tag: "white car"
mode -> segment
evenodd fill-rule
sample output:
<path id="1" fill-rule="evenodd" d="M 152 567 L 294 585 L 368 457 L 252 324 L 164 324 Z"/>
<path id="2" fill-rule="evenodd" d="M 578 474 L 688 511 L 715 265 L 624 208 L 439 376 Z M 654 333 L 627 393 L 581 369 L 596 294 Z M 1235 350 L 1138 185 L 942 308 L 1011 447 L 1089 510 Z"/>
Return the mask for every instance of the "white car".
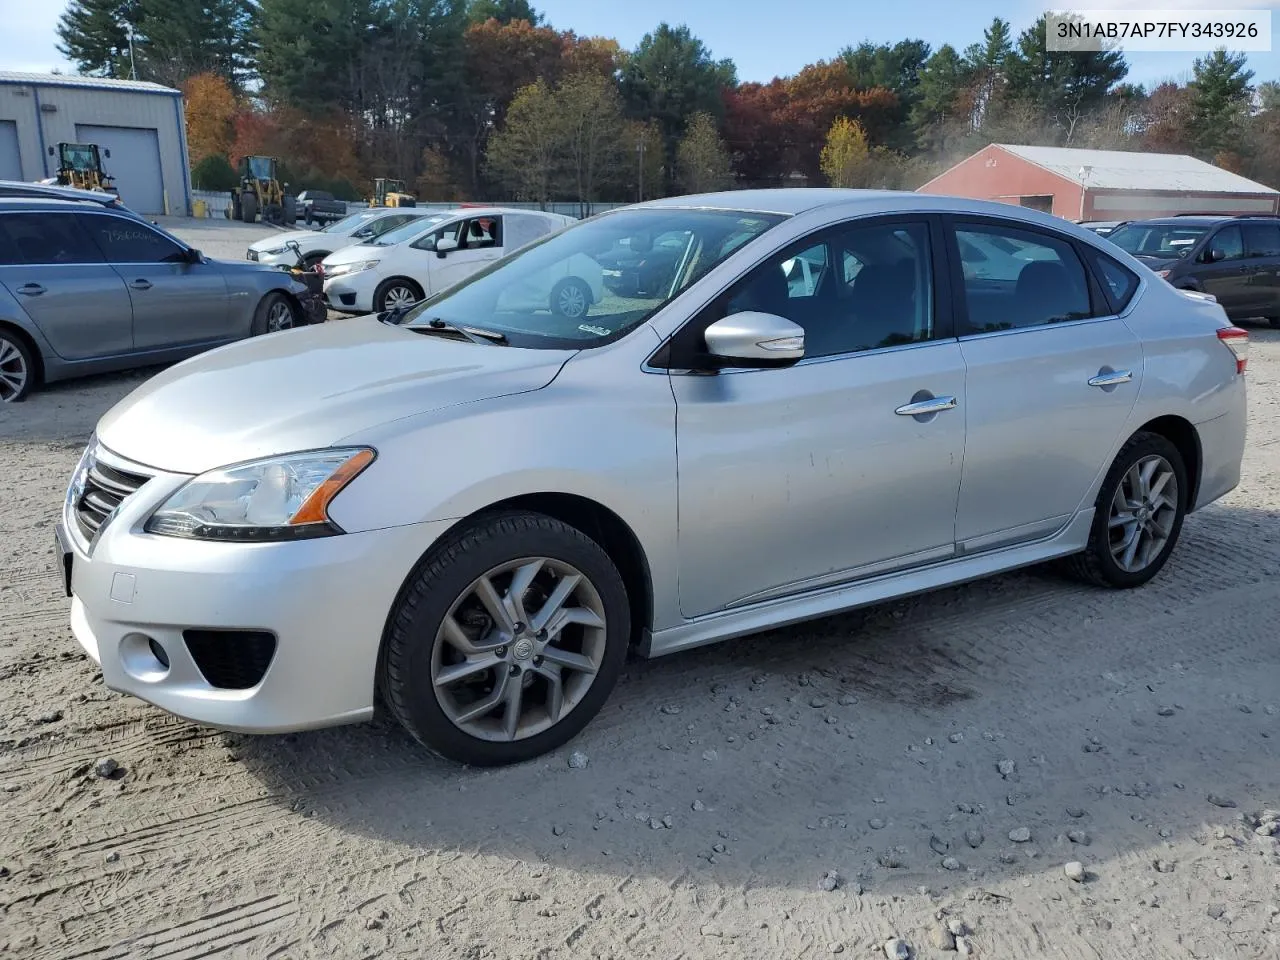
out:
<path id="1" fill-rule="evenodd" d="M 310 269 L 334 252 L 365 240 L 374 239 L 413 220 L 418 220 L 430 215 L 428 211 L 411 209 L 400 210 L 372 209 L 352 214 L 319 230 L 280 232 L 251 244 L 246 253 L 247 260 L 271 264 L 283 264 L 291 266 L 296 262 L 296 256 L 288 244 L 298 242 L 305 267 Z"/>
<path id="2" fill-rule="evenodd" d="M 353 314 L 367 314 L 410 305 L 452 286 L 518 248 L 577 221 L 571 217 L 543 212 L 492 207 L 480 207 L 437 213 L 426 220 L 409 223 L 378 238 L 348 247 L 324 259 L 321 265 L 326 298 L 332 309 Z M 584 276 L 565 274 L 550 289 L 519 290 L 518 302 L 523 309 L 549 308 L 570 319 L 581 318 L 603 295 L 601 266 L 589 258 L 581 258 Z"/>

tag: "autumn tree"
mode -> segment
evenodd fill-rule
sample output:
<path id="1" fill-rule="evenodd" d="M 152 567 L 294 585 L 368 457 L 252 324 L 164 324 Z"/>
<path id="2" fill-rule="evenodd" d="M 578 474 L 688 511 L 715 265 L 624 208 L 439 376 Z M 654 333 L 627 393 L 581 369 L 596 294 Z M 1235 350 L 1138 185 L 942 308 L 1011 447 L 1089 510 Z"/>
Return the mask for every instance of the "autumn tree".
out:
<path id="1" fill-rule="evenodd" d="M 592 73 L 567 77 L 555 93 L 557 119 L 555 123 L 561 132 L 564 166 L 563 180 L 566 191 L 585 206 L 598 199 L 598 190 L 603 182 L 620 179 L 624 128 L 621 100 L 615 84 L 608 78 Z"/>
<path id="2" fill-rule="evenodd" d="M 831 126 L 820 156 L 820 168 L 831 186 L 848 188 L 862 186 L 871 151 L 864 129 L 857 121 L 840 116 Z"/>
<path id="3" fill-rule="evenodd" d="M 237 103 L 228 82 L 217 74 L 206 72 L 191 77 L 183 85 L 189 154 L 193 166 L 212 155 L 229 156 L 235 136 L 234 122 L 237 111 Z"/>
<path id="4" fill-rule="evenodd" d="M 676 173 L 680 187 L 688 193 L 701 193 L 728 188 L 732 183 L 732 171 L 728 152 L 718 133 L 714 118 L 707 113 L 697 112 L 690 118 L 686 131 L 677 148 Z"/>
<path id="5" fill-rule="evenodd" d="M 558 128 L 554 91 L 546 81 L 539 79 L 521 89 L 511 102 L 504 126 L 490 137 L 487 164 L 494 178 L 508 187 L 516 198 L 544 204 L 551 201 L 560 154 L 561 134 Z"/>

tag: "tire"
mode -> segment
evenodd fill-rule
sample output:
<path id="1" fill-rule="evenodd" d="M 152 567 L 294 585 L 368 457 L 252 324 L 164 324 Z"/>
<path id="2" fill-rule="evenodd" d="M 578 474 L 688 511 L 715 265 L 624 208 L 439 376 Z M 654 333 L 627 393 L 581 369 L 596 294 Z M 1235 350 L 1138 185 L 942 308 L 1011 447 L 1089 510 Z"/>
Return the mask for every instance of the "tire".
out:
<path id="1" fill-rule="evenodd" d="M 286 295 L 277 291 L 272 291 L 264 296 L 256 308 L 251 328 L 251 336 L 259 336 L 291 328 L 302 325 L 297 308 Z"/>
<path id="2" fill-rule="evenodd" d="M 282 212 L 284 224 L 290 226 L 295 225 L 297 220 L 296 203 L 296 198 L 289 196 L 284 196 L 282 203 Z"/>
<path id="3" fill-rule="evenodd" d="M 6 329 L 0 328 L 0 403 L 13 403 L 20 402 L 30 395 L 36 384 L 37 376 L 37 369 L 34 357 L 25 340 L 20 336 Z"/>
<path id="4" fill-rule="evenodd" d="M 1176 545 L 1186 513 L 1189 485 L 1185 463 L 1177 448 L 1164 436 L 1140 431 L 1126 442 L 1107 473 L 1095 503 L 1095 514 L 1087 547 L 1083 552 L 1066 559 L 1067 570 L 1077 578 L 1100 587 L 1133 588 L 1147 583 L 1161 570 Z M 1117 497 L 1129 502 L 1138 502 L 1134 494 L 1141 494 L 1144 504 L 1155 500 L 1132 487 L 1131 471 L 1144 472 L 1146 466 L 1160 460 L 1151 479 L 1162 487 L 1159 492 L 1166 501 L 1170 481 L 1177 485 L 1172 504 L 1149 513 L 1149 520 L 1140 519 L 1148 513 L 1145 508 L 1137 512 L 1138 519 L 1112 528 L 1112 518 L 1122 513 Z M 1140 539 L 1133 551 L 1121 551 L 1136 523 Z M 1165 536 L 1158 549 L 1151 546 L 1153 540 L 1145 539 L 1153 529 Z M 1132 553 L 1133 560 L 1127 567 L 1122 561 Z M 1162 481 L 1161 474 L 1172 474 Z M 1122 511 L 1133 516 L 1135 511 Z"/>
<path id="5" fill-rule="evenodd" d="M 381 313 L 400 302 L 401 291 L 412 297 L 413 303 L 423 299 L 423 291 L 414 281 L 403 278 L 391 278 L 382 282 L 375 291 L 373 299 L 373 308 L 375 313 Z"/>
<path id="6" fill-rule="evenodd" d="M 489 766 L 526 761 L 559 747 L 576 735 L 602 707 L 623 668 L 630 635 L 630 616 L 626 588 L 613 562 L 599 545 L 577 529 L 538 513 L 506 512 L 481 517 L 432 549 L 408 580 L 390 617 L 379 667 L 379 688 L 391 713 L 415 739 L 440 756 L 470 765 Z M 478 583 L 489 582 L 501 605 L 513 580 L 537 569 L 513 614 L 528 617 L 528 624 L 513 622 L 510 609 L 505 614 L 506 626 L 486 612 L 475 591 Z M 561 576 L 577 574 L 582 578 L 563 599 L 561 609 L 573 609 L 597 622 L 568 621 L 552 632 L 531 629 L 545 613 Z M 447 685 L 439 682 L 447 669 L 490 657 L 494 666 L 470 670 Z M 467 660 L 446 636 L 446 617 L 457 629 L 454 636 L 485 651 Z M 553 712 L 555 682 L 549 677 L 559 676 L 559 708 Z M 511 710 L 504 692 L 517 698 Z M 523 604 L 534 596 L 527 613 Z"/>
<path id="7" fill-rule="evenodd" d="M 258 211 L 257 198 L 251 193 L 241 193 L 239 208 L 241 215 L 239 219 L 246 223 L 253 223 L 257 220 Z"/>
<path id="8" fill-rule="evenodd" d="M 311 226 L 314 222 L 313 212 L 310 206 L 305 208 L 304 215 L 304 220 L 306 225 Z"/>
<path id="9" fill-rule="evenodd" d="M 587 316 L 592 300 L 590 288 L 584 281 L 575 277 L 568 277 L 558 282 L 552 289 L 549 304 L 552 313 L 569 320 L 581 320 Z"/>

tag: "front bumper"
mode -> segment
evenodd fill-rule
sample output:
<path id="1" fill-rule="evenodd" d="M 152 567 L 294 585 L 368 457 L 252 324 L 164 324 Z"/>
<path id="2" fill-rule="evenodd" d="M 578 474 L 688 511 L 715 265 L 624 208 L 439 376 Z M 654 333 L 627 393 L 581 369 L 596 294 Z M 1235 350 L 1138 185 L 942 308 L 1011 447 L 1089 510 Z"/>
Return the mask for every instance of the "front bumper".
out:
<path id="1" fill-rule="evenodd" d="M 62 522 L 71 546 L 72 631 L 84 650 L 100 664 L 106 685 L 193 721 L 225 729 L 253 733 L 276 733 L 367 720 L 373 713 L 376 664 L 384 625 L 406 575 L 449 523 L 418 524 L 288 543 L 237 543 L 203 542 L 145 534 L 141 528 L 149 514 L 188 478 L 160 473 L 124 501 L 90 544 L 78 533 L 68 507 Z M 244 690 L 215 686 L 203 674 L 184 633 L 191 631 L 253 631 L 274 636 L 274 652 L 259 682 Z M 154 653 L 158 645 L 167 664 Z"/>
<path id="2" fill-rule="evenodd" d="M 360 314 L 367 314 L 373 312 L 373 296 L 380 279 L 371 271 L 362 271 L 358 273 L 330 278 L 326 276 L 324 284 L 324 296 L 330 308 L 342 312 Z"/>

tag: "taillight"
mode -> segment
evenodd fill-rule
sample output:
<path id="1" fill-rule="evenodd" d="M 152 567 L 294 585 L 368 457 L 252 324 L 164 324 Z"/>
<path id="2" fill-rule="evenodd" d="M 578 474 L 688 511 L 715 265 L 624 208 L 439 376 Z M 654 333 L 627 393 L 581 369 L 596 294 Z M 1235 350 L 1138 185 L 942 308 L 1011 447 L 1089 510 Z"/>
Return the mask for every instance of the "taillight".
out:
<path id="1" fill-rule="evenodd" d="M 1217 329 L 1217 338 L 1235 355 L 1237 374 L 1242 374 L 1246 371 L 1248 356 L 1248 334 L 1246 330 L 1233 326 Z"/>

